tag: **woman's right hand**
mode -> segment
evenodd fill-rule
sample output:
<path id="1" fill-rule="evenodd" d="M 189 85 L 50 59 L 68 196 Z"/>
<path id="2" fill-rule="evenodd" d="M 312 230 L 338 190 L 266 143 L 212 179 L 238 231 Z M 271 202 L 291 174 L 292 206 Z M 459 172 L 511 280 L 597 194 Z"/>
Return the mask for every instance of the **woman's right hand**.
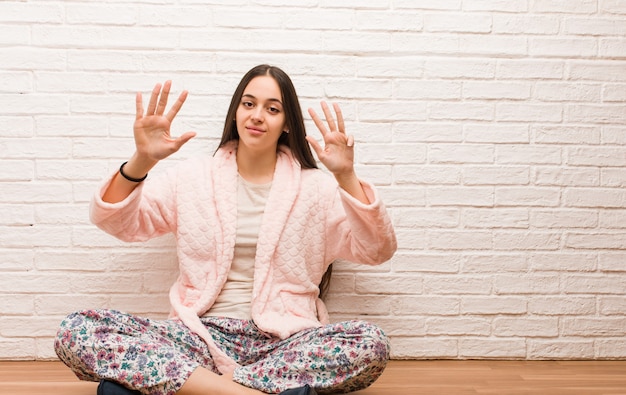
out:
<path id="1" fill-rule="evenodd" d="M 171 81 L 166 81 L 163 85 L 157 84 L 153 89 L 148 107 L 144 115 L 143 101 L 141 93 L 137 93 L 136 100 L 136 118 L 134 124 L 134 136 L 136 147 L 136 153 L 124 164 L 124 174 L 135 179 L 142 179 L 158 161 L 167 157 L 180 149 L 182 145 L 195 136 L 195 132 L 187 132 L 177 138 L 172 138 L 170 134 L 171 124 L 187 97 L 187 92 L 183 91 L 168 113 L 164 115 L 171 86 Z M 112 180 L 102 196 L 103 202 L 116 203 L 125 199 L 137 186 L 139 182 L 127 179 L 118 173 Z"/>
<path id="2" fill-rule="evenodd" d="M 196 135 L 195 132 L 187 132 L 177 138 L 171 138 L 170 131 L 171 124 L 187 98 L 188 92 L 183 91 L 167 113 L 165 112 L 171 87 L 171 81 L 167 81 L 162 85 L 157 83 L 152 91 L 148 107 L 144 114 L 143 102 L 141 93 L 137 93 L 136 98 L 136 118 L 134 124 L 134 137 L 137 151 L 136 155 L 146 161 L 155 164 L 160 160 L 165 158 L 179 150 L 184 144 Z"/>

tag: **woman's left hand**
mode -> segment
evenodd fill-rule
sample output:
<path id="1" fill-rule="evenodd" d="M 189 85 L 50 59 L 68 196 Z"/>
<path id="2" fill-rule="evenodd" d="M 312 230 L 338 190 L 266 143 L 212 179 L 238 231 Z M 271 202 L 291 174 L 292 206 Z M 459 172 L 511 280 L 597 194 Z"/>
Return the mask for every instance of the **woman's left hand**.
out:
<path id="1" fill-rule="evenodd" d="M 336 122 L 330 109 L 326 102 L 322 101 L 321 106 L 326 120 L 327 126 L 324 123 L 313 109 L 309 108 L 308 112 L 322 135 L 324 142 L 324 148 L 312 137 L 307 135 L 306 138 L 313 148 L 322 164 L 337 177 L 341 177 L 347 175 L 351 175 L 354 171 L 354 141 L 353 136 L 346 134 L 343 116 L 340 108 L 338 104 L 334 103 L 333 108 L 337 118 Z"/>

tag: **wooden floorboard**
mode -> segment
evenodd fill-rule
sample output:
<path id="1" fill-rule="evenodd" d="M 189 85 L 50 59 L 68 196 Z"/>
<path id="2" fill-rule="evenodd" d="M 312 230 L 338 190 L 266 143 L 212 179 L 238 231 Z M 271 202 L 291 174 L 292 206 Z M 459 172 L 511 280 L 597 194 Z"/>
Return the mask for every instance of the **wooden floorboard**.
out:
<path id="1" fill-rule="evenodd" d="M 482 395 L 626 395 L 626 361 L 459 361 L 440 360 L 436 361 L 391 361 L 383 376 L 370 388 L 353 393 L 353 395 L 399 395 L 446 394 L 463 395 L 467 394 Z M 79 382 L 69 370 L 59 362 L 16 362 L 0 361 L 0 395 L 95 395 L 96 383 Z"/>

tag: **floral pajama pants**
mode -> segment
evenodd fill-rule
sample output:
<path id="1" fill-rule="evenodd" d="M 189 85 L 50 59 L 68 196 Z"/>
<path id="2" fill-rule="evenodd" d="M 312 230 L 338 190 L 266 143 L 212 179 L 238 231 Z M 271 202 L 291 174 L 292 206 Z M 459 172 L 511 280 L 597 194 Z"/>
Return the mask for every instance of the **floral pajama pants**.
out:
<path id="1" fill-rule="evenodd" d="M 381 328 L 363 321 L 349 321 L 301 331 L 284 340 L 268 337 L 256 327 L 252 321 L 218 317 L 203 317 L 202 321 L 217 344 L 241 366 L 234 371 L 233 380 L 243 385 L 268 393 L 278 393 L 284 390 L 309 384 L 320 393 L 336 393 L 360 390 L 372 384 L 384 370 L 389 357 L 389 343 Z M 86 310 L 71 314 L 62 322 L 55 341 L 55 350 L 60 359 L 82 380 L 97 381 L 104 379 L 114 381 L 144 394 L 171 395 L 180 389 L 194 370 L 200 366 L 219 374 L 204 341 L 178 320 L 151 320 L 113 310 Z"/>

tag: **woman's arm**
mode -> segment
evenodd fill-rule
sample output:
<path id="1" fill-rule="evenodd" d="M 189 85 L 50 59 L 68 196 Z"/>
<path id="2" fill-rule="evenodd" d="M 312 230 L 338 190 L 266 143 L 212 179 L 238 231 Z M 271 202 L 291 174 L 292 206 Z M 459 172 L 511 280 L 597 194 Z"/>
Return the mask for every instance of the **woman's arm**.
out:
<path id="1" fill-rule="evenodd" d="M 152 91 L 147 110 L 144 115 L 143 101 L 141 92 L 136 94 L 136 117 L 133 128 L 136 150 L 132 157 L 121 167 L 119 172 L 115 175 L 102 196 L 103 201 L 110 203 L 116 203 L 126 199 L 154 166 L 161 160 L 179 150 L 181 146 L 195 136 L 195 132 L 187 132 L 177 138 L 171 138 L 170 133 L 171 124 L 187 98 L 187 91 L 182 92 L 167 114 L 165 114 L 168 98 L 171 87 L 171 81 L 167 81 L 162 85 L 157 83 Z"/>

